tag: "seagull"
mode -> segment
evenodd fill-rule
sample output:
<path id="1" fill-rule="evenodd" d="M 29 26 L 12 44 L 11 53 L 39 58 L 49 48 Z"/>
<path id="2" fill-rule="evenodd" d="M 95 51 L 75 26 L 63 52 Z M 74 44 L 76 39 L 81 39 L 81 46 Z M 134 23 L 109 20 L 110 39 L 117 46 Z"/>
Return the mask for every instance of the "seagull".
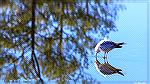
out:
<path id="1" fill-rule="evenodd" d="M 122 42 L 118 43 L 108 40 L 109 39 L 104 39 L 100 41 L 99 42 L 96 46 L 95 48 L 96 56 L 97 58 L 97 54 L 101 51 L 105 52 L 104 53 L 104 57 L 102 58 L 107 59 L 107 56 L 108 52 L 115 48 L 122 48 L 122 45 L 126 43 Z"/>
<path id="2" fill-rule="evenodd" d="M 97 59 L 94 64 L 95 64 L 96 69 L 102 76 L 106 77 L 108 75 L 116 74 L 116 73 L 121 75 L 124 76 L 124 74 L 119 71 L 123 71 L 120 69 L 116 68 L 112 66 L 108 63 L 102 63 L 104 64 L 100 63 Z"/>

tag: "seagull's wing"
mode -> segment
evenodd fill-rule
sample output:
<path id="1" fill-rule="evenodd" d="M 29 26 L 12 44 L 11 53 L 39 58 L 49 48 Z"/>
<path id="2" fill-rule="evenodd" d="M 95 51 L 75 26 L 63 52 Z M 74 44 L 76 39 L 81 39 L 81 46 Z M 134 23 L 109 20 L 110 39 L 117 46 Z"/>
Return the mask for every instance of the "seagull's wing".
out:
<path id="1" fill-rule="evenodd" d="M 104 77 L 108 76 L 107 75 L 101 72 L 100 67 L 100 66 L 95 63 L 94 64 L 95 66 L 97 71 Z"/>
<path id="2" fill-rule="evenodd" d="M 97 45 L 95 47 L 95 52 L 101 51 L 100 50 L 100 48 L 101 44 L 106 40 L 103 40 L 99 41 Z"/>
<path id="3" fill-rule="evenodd" d="M 114 67 L 108 63 L 106 63 L 109 67 L 110 69 L 115 70 L 122 71 L 122 70 L 115 67 Z"/>
<path id="4" fill-rule="evenodd" d="M 102 73 L 105 75 L 110 75 L 114 73 L 114 71 L 110 69 L 109 69 L 108 65 L 104 63 L 105 64 L 101 64 L 97 63 L 97 69 L 99 70 L 96 70 Z M 98 62 L 99 62 L 99 61 L 98 60 Z"/>
<path id="5" fill-rule="evenodd" d="M 106 50 L 115 48 L 115 43 L 111 41 L 105 41 L 100 45 L 100 49 L 104 50 L 105 51 Z"/>
<path id="6" fill-rule="evenodd" d="M 123 76 L 125 75 L 121 72 L 119 72 L 123 70 L 116 68 L 112 66 L 108 63 L 105 64 L 109 66 L 107 67 L 114 72 L 112 73 L 117 73 Z"/>

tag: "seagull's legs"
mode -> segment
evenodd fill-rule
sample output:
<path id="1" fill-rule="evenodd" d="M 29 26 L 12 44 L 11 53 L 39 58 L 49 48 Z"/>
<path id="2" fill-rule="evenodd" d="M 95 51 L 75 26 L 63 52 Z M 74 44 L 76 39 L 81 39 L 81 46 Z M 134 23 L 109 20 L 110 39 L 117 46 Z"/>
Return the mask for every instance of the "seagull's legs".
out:
<path id="1" fill-rule="evenodd" d="M 108 52 L 105 52 L 103 57 L 104 61 L 105 64 L 107 62 L 108 64 L 108 61 L 107 56 Z"/>
<path id="2" fill-rule="evenodd" d="M 106 56 L 106 52 L 104 52 L 104 57 L 103 55 L 104 63 L 105 63 Z"/>
<path id="3" fill-rule="evenodd" d="M 106 54 L 106 61 L 108 64 L 108 55 L 107 57 L 108 53 L 107 51 Z"/>

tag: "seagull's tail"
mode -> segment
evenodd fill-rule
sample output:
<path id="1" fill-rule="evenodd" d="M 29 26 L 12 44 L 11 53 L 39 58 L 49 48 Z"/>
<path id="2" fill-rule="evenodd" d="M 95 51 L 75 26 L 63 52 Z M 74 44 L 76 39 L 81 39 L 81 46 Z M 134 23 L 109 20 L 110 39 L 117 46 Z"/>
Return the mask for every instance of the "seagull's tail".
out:
<path id="1" fill-rule="evenodd" d="M 124 74 L 118 71 L 117 72 L 117 73 L 123 76 L 124 76 Z"/>
<path id="2" fill-rule="evenodd" d="M 121 69 L 117 69 L 119 71 L 123 71 Z"/>
<path id="3" fill-rule="evenodd" d="M 116 48 L 122 48 L 122 45 L 125 44 L 127 44 L 123 42 L 121 43 L 116 43 L 115 49 Z"/>

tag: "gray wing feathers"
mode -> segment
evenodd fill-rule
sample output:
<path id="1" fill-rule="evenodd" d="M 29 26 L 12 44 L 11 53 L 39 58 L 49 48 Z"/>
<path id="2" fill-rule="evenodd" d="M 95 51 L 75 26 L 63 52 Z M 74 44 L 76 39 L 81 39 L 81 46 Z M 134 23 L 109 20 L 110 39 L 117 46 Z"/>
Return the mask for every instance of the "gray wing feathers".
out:
<path id="1" fill-rule="evenodd" d="M 115 48 L 115 43 L 111 41 L 105 41 L 100 45 L 100 49 L 104 51 L 106 51 L 106 50 Z"/>

